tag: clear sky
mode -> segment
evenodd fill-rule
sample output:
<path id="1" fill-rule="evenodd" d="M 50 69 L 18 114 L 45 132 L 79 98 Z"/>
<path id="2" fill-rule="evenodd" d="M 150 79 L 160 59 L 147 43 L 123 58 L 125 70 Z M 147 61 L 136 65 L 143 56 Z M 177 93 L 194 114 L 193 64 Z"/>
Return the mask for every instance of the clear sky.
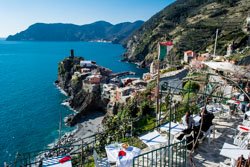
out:
<path id="1" fill-rule="evenodd" d="M 0 37 L 7 37 L 7 36 L 26 29 L 30 25 L 38 22 L 51 23 L 71 23 L 80 25 L 85 24 L 91 23 L 96 21 L 103 20 L 110 22 L 114 24 L 121 22 L 129 21 L 132 22 L 138 20 L 146 20 L 169 4 L 175 0 L 0 0 Z"/>

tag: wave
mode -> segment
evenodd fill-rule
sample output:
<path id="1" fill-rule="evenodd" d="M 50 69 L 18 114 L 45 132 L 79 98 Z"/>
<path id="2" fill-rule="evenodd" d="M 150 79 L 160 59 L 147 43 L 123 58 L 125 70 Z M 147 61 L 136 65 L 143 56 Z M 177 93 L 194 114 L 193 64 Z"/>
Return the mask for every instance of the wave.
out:
<path id="1" fill-rule="evenodd" d="M 54 82 L 54 84 L 60 92 L 61 93 L 66 96 L 68 96 L 68 93 L 66 92 L 60 87 L 56 84 Z"/>
<path id="2" fill-rule="evenodd" d="M 72 111 L 76 113 L 78 112 L 70 106 L 68 101 L 65 101 L 61 103 L 61 105 L 66 106 Z"/>

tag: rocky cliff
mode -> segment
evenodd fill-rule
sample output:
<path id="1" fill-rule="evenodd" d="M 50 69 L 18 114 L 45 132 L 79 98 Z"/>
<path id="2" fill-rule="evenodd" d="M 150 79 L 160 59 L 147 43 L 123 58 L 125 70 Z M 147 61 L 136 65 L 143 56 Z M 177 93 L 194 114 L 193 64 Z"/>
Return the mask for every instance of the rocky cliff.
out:
<path id="1" fill-rule="evenodd" d="M 89 114 L 90 112 L 98 110 L 99 111 L 104 111 L 107 104 L 107 102 L 102 99 L 101 96 L 101 91 L 100 84 L 91 84 L 85 81 L 85 80 L 88 75 L 80 74 L 80 61 L 84 59 L 83 58 L 75 57 L 72 57 L 72 56 L 65 59 L 61 62 L 59 63 L 58 68 L 58 79 L 56 82 L 57 85 L 67 93 L 69 97 L 67 100 L 69 103 L 70 107 L 71 107 L 77 111 L 76 113 L 72 115 L 67 118 L 66 123 L 71 126 L 74 126 L 81 119 L 83 115 Z M 95 71 L 99 72 L 100 74 L 104 76 L 104 80 L 108 74 L 109 70 L 102 67 L 96 66 Z"/>
<path id="2" fill-rule="evenodd" d="M 239 49 L 246 46 L 248 38 L 248 34 L 245 32 L 246 20 L 250 7 L 250 0 L 178 0 L 155 15 L 146 22 L 123 43 L 127 50 L 126 54 L 124 55 L 124 59 L 130 61 L 143 63 L 147 65 L 154 59 L 157 57 L 157 43 L 162 41 L 173 40 L 175 46 L 171 54 L 174 55 L 174 59 L 181 59 L 184 51 L 189 50 L 193 50 L 197 52 L 212 52 L 214 44 L 216 29 L 219 29 L 218 40 L 217 53 L 223 56 L 226 52 L 226 48 L 230 43 L 234 43 L 234 47 Z"/>

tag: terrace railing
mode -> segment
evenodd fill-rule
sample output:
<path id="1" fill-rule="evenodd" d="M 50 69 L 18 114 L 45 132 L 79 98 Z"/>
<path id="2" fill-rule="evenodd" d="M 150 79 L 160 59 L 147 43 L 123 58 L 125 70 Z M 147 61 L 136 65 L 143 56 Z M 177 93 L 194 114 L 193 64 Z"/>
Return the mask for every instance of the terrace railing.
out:
<path id="1" fill-rule="evenodd" d="M 133 159 L 133 167 L 149 167 L 153 166 L 158 167 L 164 167 L 168 166 L 175 167 L 185 167 L 187 162 L 186 160 L 187 158 L 187 153 L 186 142 L 184 139 L 183 141 L 169 145 L 161 147 L 157 149 L 152 150 L 148 152 L 141 154 Z"/>

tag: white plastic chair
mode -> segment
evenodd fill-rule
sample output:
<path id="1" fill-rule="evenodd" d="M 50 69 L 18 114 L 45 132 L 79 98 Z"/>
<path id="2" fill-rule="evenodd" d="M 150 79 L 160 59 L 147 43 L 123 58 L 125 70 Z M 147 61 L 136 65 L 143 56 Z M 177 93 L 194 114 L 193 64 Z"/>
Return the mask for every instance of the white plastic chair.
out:
<path id="1" fill-rule="evenodd" d="M 210 144 L 211 134 L 212 130 L 214 133 L 215 127 L 214 129 L 214 125 L 211 125 L 210 127 L 206 132 L 202 131 L 200 132 L 204 135 L 203 136 L 200 140 L 199 138 L 199 142 L 201 142 L 206 138 L 208 138 L 208 144 Z"/>
<path id="2" fill-rule="evenodd" d="M 95 163 L 95 167 L 110 167 L 110 165 L 107 158 L 101 158 L 97 153 L 95 149 L 93 152 L 94 161 Z"/>
<path id="3" fill-rule="evenodd" d="M 250 127 L 250 121 L 248 120 L 243 120 L 242 124 L 245 126 Z"/>
<path id="4" fill-rule="evenodd" d="M 244 136 L 243 137 L 242 133 L 239 133 L 234 139 L 234 144 L 240 147 L 240 148 L 247 149 L 248 145 L 248 139 L 249 139 L 248 135 Z"/>
<path id="5" fill-rule="evenodd" d="M 232 167 L 230 165 L 226 165 L 225 163 L 220 162 L 220 167 Z"/>

